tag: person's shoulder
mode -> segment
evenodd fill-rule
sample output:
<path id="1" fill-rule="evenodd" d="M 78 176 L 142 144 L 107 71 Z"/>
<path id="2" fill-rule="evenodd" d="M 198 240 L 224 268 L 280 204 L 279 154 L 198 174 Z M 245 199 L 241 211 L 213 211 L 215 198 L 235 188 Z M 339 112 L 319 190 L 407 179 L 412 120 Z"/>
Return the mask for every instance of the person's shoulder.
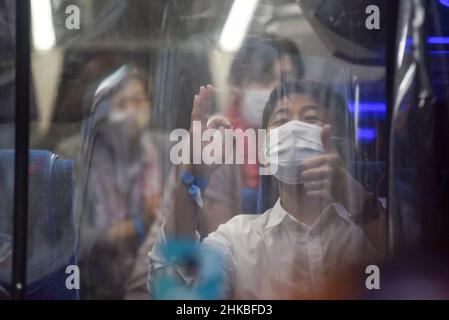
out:
<path id="1" fill-rule="evenodd" d="M 220 225 L 216 232 L 222 232 L 236 236 L 253 235 L 262 231 L 265 227 L 269 219 L 271 212 L 271 208 L 262 214 L 240 214 L 235 216 L 228 221 L 224 224 Z"/>
<path id="2" fill-rule="evenodd" d="M 219 226 L 217 230 L 209 235 L 204 242 L 208 245 L 216 247 L 222 247 L 223 245 L 236 255 L 238 252 L 246 254 L 249 251 L 257 250 L 257 247 L 263 243 L 264 234 L 265 228 L 269 220 L 271 210 L 269 210 L 262 214 L 244 214 L 236 215 L 227 222 Z"/>
<path id="3" fill-rule="evenodd" d="M 254 224 L 252 225 L 264 224 L 265 221 L 268 220 L 271 210 L 271 209 L 261 214 L 240 214 L 235 216 L 228 221 L 228 223 L 238 225 L 243 225 Z"/>

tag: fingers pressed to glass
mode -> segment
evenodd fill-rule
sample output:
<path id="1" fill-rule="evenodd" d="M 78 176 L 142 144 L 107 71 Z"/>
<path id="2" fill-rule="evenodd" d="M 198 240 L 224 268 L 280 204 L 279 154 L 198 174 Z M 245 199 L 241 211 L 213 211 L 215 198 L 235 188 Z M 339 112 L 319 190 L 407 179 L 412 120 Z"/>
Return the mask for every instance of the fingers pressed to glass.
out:
<path id="1" fill-rule="evenodd" d="M 201 86 L 197 95 L 194 96 L 194 99 L 192 111 L 192 115 L 191 117 L 192 121 L 200 121 L 206 123 L 210 115 L 212 107 L 213 97 L 213 85 L 207 85 L 207 87 Z"/>

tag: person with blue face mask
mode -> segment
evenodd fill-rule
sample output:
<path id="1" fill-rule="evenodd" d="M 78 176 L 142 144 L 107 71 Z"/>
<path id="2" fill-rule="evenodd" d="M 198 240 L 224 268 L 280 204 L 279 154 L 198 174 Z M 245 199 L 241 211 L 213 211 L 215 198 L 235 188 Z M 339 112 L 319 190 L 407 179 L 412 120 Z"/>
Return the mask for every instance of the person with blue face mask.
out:
<path id="1" fill-rule="evenodd" d="M 344 275 L 350 275 L 349 280 L 358 280 L 354 276 L 368 266 L 383 261 L 386 245 L 386 213 L 375 197 L 367 192 L 350 174 L 346 168 L 344 150 L 341 145 L 334 145 L 335 137 L 350 139 L 350 121 L 344 116 L 346 106 L 342 98 L 326 86 L 316 83 L 302 81 L 283 83 L 273 90 L 264 109 L 263 125 L 268 131 L 266 142 L 263 147 L 267 165 L 272 171 L 271 182 L 276 185 L 276 199 L 271 208 L 261 215 L 237 215 L 201 241 L 200 247 L 218 252 L 221 259 L 216 264 L 223 276 L 219 290 L 221 298 L 244 299 L 267 299 L 344 297 L 345 291 L 343 286 L 336 286 Z M 168 217 L 150 254 L 150 279 L 157 279 L 161 275 L 170 275 L 192 287 L 207 276 L 198 273 L 181 260 L 172 259 L 168 261 L 164 255 L 166 244 L 174 240 L 200 240 L 196 235 L 198 217 L 202 209 L 190 191 L 197 181 L 205 181 L 220 165 L 182 165 L 180 181 L 177 188 L 173 214 Z M 210 128 L 233 128 L 227 119 L 217 117 L 209 121 L 208 116 L 213 87 L 202 87 L 195 98 L 192 113 L 192 121 L 203 121 Z M 186 172 L 195 178 L 188 183 L 182 179 Z M 208 184 L 198 183 L 196 188 L 202 191 Z M 151 293 L 155 288 L 151 280 L 148 284 Z M 359 286 L 364 286 L 365 280 L 359 279 Z M 275 131 L 277 138 L 271 139 Z"/>

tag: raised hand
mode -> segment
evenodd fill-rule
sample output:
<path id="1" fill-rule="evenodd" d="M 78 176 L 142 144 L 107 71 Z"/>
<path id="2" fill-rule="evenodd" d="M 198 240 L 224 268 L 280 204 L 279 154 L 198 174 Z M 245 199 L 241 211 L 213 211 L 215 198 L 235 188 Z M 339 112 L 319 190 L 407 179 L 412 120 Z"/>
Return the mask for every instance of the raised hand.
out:
<path id="1" fill-rule="evenodd" d="M 208 129 L 214 129 L 219 130 L 218 134 L 222 133 L 222 142 L 224 141 L 224 137 L 223 133 L 224 129 L 232 129 L 232 126 L 230 122 L 226 117 L 217 115 L 211 116 L 212 105 L 213 101 L 214 89 L 212 85 L 207 85 L 207 87 L 201 86 L 199 92 L 194 97 L 191 119 L 190 137 L 191 145 L 191 161 L 195 158 L 202 159 L 202 154 L 193 154 L 200 151 L 206 149 L 204 148 L 215 141 L 209 141 L 203 142 L 201 138 L 202 134 Z M 192 161 L 188 168 L 188 169 L 195 174 L 209 176 L 220 164 L 206 164 L 201 160 L 200 164 L 195 163 Z M 201 139 L 201 150 L 197 150 L 193 147 L 194 139 Z M 193 130 L 198 124 L 201 124 L 201 131 L 199 136 L 196 136 L 197 132 Z M 224 142 L 220 148 L 221 152 L 223 158 L 226 152 Z"/>

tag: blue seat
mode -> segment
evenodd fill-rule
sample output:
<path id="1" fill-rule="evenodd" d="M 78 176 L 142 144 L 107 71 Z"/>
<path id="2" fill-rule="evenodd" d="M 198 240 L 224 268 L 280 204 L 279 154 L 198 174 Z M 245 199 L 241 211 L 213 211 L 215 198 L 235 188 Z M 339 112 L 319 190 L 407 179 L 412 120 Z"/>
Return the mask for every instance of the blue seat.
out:
<path id="1" fill-rule="evenodd" d="M 28 226 L 27 286 L 26 299 L 79 299 L 79 290 L 71 290 L 66 287 L 66 280 L 69 275 L 65 273 L 67 265 L 76 265 L 75 236 L 75 227 L 73 209 L 73 195 L 74 189 L 73 170 L 74 162 L 70 160 L 63 160 L 56 155 L 48 151 L 30 150 L 29 159 L 29 203 Z M 11 240 L 13 221 L 14 150 L 0 150 L 0 171 L 2 191 L 0 195 L 0 237 L 5 245 Z M 0 285 L 10 291 L 11 283 L 11 266 L 2 268 L 0 264 Z"/>
<path id="2" fill-rule="evenodd" d="M 257 212 L 258 189 L 245 188 L 241 188 L 240 190 L 241 204 L 242 205 L 241 212 L 247 214 L 252 214 Z"/>

